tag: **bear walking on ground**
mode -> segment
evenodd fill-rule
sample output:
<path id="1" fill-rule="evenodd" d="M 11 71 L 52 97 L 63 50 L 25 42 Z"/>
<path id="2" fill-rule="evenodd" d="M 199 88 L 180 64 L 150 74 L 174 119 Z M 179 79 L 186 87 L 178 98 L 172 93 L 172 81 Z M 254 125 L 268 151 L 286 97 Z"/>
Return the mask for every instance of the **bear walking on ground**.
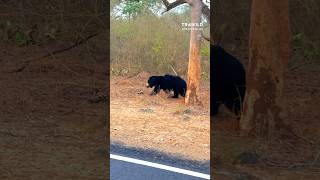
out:
<path id="1" fill-rule="evenodd" d="M 161 76 L 153 76 L 149 77 L 147 85 L 147 87 L 154 88 L 151 94 L 149 95 L 156 95 L 161 89 L 165 91 L 166 93 L 170 93 L 170 91 L 174 91 L 174 94 L 172 98 L 178 98 L 179 94 L 183 97 L 185 97 L 187 86 L 186 82 L 180 77 L 166 74 L 167 75 Z"/>
<path id="2" fill-rule="evenodd" d="M 211 45 L 211 60 L 210 64 L 211 68 L 211 95 L 212 99 L 211 110 L 211 115 L 215 115 L 218 114 L 219 106 L 223 103 L 226 107 L 237 115 L 241 112 L 241 110 L 245 94 L 246 86 L 246 75 L 245 70 L 243 66 L 239 61 L 239 60 L 234 57 L 227 52 L 221 47 L 217 45 Z"/>

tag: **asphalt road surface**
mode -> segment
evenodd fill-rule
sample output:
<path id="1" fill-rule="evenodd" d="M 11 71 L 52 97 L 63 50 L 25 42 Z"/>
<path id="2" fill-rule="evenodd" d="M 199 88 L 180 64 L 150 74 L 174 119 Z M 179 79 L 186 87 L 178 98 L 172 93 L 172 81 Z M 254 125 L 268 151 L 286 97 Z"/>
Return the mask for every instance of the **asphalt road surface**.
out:
<path id="1" fill-rule="evenodd" d="M 129 147 L 117 144 L 111 144 L 110 151 L 110 179 L 113 180 L 197 180 L 210 179 L 210 173 L 209 166 L 210 162 L 201 162 L 185 160 L 170 156 L 159 152 Z"/>

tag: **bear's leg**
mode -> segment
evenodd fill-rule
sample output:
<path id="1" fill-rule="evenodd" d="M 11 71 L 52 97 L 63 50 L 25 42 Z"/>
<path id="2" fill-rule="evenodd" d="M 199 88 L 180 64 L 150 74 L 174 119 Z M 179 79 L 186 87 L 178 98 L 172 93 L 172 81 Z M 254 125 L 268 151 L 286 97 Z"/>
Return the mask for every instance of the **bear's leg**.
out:
<path id="1" fill-rule="evenodd" d="M 170 90 L 168 89 L 166 89 L 164 90 L 166 94 L 170 94 Z"/>
<path id="2" fill-rule="evenodd" d="M 155 87 L 151 93 L 150 95 L 156 95 L 158 92 L 159 94 L 160 88 L 159 84 L 158 86 L 155 86 Z"/>
<path id="3" fill-rule="evenodd" d="M 212 104 L 210 104 L 210 109 L 211 113 L 210 114 L 214 116 L 218 114 L 220 105 L 224 103 L 226 98 L 225 97 L 225 91 L 223 91 L 224 89 L 221 84 L 213 82 L 212 86 L 214 87 L 210 89 L 210 95 L 212 98 Z"/>
<path id="4" fill-rule="evenodd" d="M 177 89 L 174 89 L 174 96 L 171 98 L 178 98 L 179 93 Z"/>
<path id="5" fill-rule="evenodd" d="M 231 111 L 237 115 L 239 115 L 241 108 L 241 104 L 239 99 L 235 99 L 237 100 L 230 100 L 225 103 L 225 106 Z"/>
<path id="6" fill-rule="evenodd" d="M 218 110 L 220 105 L 220 103 L 216 101 L 213 101 L 211 109 L 211 113 L 213 116 L 218 114 Z"/>
<path id="7" fill-rule="evenodd" d="M 179 90 L 179 94 L 183 97 L 185 97 L 185 89 L 183 88 Z"/>
<path id="8" fill-rule="evenodd" d="M 234 111 L 236 115 L 240 114 L 241 112 L 241 108 L 242 104 L 240 100 L 241 99 L 238 99 L 234 101 Z"/>

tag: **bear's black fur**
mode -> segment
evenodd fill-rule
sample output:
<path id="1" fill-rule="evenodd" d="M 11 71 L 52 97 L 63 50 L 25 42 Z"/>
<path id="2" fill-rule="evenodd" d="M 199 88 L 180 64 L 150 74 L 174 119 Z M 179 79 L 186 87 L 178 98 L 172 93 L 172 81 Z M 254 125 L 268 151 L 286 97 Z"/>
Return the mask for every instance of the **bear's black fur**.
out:
<path id="1" fill-rule="evenodd" d="M 221 47 L 217 45 L 211 45 L 211 55 L 210 59 L 211 61 L 210 65 L 211 71 L 211 95 L 212 99 L 211 106 L 211 115 L 215 115 L 218 114 L 219 105 L 223 104 L 237 115 L 238 115 L 241 110 L 245 94 L 246 86 L 246 75 L 245 70 L 243 66 L 239 61 L 239 60 L 234 57 L 227 52 Z"/>
<path id="2" fill-rule="evenodd" d="M 186 83 L 181 77 L 177 76 L 169 75 L 167 74 L 163 76 L 153 76 L 149 77 L 147 85 L 147 87 L 151 87 L 150 88 L 154 87 L 153 91 L 152 91 L 151 95 L 154 95 L 158 93 L 161 89 L 165 91 L 166 93 L 170 93 L 170 91 L 174 91 L 174 94 L 172 98 L 178 98 L 179 94 L 183 97 L 185 96 L 186 91 L 187 87 Z"/>

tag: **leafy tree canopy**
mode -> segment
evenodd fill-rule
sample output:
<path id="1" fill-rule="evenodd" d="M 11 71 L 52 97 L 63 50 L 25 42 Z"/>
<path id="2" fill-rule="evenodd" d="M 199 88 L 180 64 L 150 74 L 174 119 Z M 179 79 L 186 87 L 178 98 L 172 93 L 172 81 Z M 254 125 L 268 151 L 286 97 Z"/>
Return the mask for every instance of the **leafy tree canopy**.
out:
<path id="1" fill-rule="evenodd" d="M 113 11 L 119 15 L 129 17 L 134 17 L 145 12 L 150 11 L 150 8 L 152 8 L 156 6 L 157 4 L 157 0 L 113 0 L 112 3 L 112 5 Z"/>

